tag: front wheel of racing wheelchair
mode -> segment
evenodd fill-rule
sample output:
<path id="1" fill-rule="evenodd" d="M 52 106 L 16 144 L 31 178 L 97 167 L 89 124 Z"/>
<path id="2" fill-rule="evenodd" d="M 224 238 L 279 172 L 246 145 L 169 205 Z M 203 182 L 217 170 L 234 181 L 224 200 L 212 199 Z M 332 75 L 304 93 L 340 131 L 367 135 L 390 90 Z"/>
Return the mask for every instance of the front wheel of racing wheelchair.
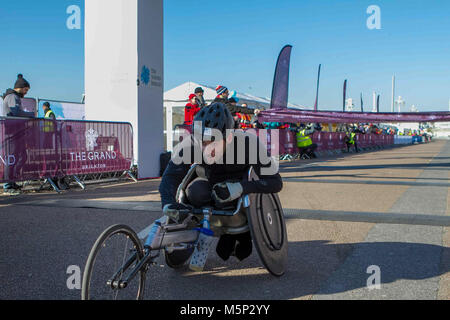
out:
<path id="1" fill-rule="evenodd" d="M 92 249 L 87 262 L 83 276 L 82 300 L 92 299 L 142 299 L 144 295 L 146 272 L 163 250 L 167 266 L 176 269 L 183 267 L 190 260 L 200 234 L 198 230 L 204 217 L 209 216 L 210 226 L 215 238 L 225 235 L 237 235 L 250 232 L 253 244 L 265 268 L 273 275 L 279 277 L 286 272 L 288 242 L 283 210 L 277 194 L 252 194 L 241 197 L 238 201 L 236 206 L 230 210 L 216 210 L 212 208 L 193 209 L 186 213 L 182 223 L 177 224 L 169 217 L 164 217 L 156 222 L 153 226 L 158 228 L 158 234 L 151 243 L 142 244 L 132 229 L 125 226 L 114 226 L 107 229 L 99 238 Z M 188 204 L 185 191 L 188 184 L 197 178 L 195 164 L 184 179 L 177 192 L 177 201 L 182 205 Z M 111 239 L 118 236 L 125 242 L 119 245 L 117 251 L 109 252 Z M 259 180 L 252 167 L 248 173 L 248 180 Z M 101 257 L 105 257 L 105 262 L 101 262 Z M 93 295 L 99 291 L 102 295 Z"/>

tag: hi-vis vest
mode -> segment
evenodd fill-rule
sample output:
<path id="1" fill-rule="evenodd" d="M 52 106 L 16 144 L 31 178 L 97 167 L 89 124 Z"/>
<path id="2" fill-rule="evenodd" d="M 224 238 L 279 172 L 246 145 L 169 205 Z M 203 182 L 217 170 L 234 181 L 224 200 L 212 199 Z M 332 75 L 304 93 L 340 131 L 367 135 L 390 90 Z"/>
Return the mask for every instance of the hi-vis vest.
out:
<path id="1" fill-rule="evenodd" d="M 46 120 L 44 120 L 44 122 L 43 131 L 47 133 L 54 132 L 54 125 L 53 120 L 50 116 L 50 115 L 54 114 L 52 110 L 48 110 L 44 117 Z M 50 120 L 47 120 L 48 118 Z"/>
<path id="2" fill-rule="evenodd" d="M 297 136 L 297 145 L 299 148 L 303 148 L 308 147 L 313 144 L 310 136 L 305 136 L 305 130 L 301 130 L 303 131 L 299 131 L 296 136 Z"/>
<path id="3" fill-rule="evenodd" d="M 355 144 L 355 138 L 356 134 L 355 133 L 351 133 L 349 143 L 351 144 Z"/>

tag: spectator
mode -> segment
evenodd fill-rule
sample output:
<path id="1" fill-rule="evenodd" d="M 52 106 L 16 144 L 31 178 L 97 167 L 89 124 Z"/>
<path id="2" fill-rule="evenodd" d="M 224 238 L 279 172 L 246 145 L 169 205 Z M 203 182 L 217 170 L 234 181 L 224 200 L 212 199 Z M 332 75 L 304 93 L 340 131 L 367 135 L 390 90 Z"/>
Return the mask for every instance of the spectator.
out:
<path id="1" fill-rule="evenodd" d="M 8 89 L 3 96 L 3 116 L 10 117 L 16 117 L 33 118 L 36 116 L 31 112 L 25 112 L 22 107 L 22 103 L 21 99 L 24 98 L 30 89 L 30 85 L 28 81 L 24 79 L 22 74 L 19 74 L 14 86 L 14 89 Z M 24 134 L 25 128 L 21 130 L 16 129 L 20 124 L 14 125 L 14 130 L 10 132 L 7 125 L 5 131 L 6 140 L 10 142 L 6 144 L 6 147 L 8 154 L 14 155 L 17 160 L 13 167 L 5 171 L 5 178 L 16 177 L 16 174 L 26 161 L 26 152 L 22 151 L 26 149 L 26 146 L 16 144 L 12 138 L 14 135 L 17 139 L 17 134 Z M 14 182 L 9 182 L 3 185 L 4 194 L 17 195 L 21 193 L 21 187 Z"/>
<path id="2" fill-rule="evenodd" d="M 254 116 L 252 118 L 252 124 L 253 128 L 258 129 L 265 129 L 265 128 L 264 124 L 259 121 L 259 115 L 261 111 L 257 109 L 254 112 Z"/>
<path id="3" fill-rule="evenodd" d="M 228 101 L 231 105 L 236 106 L 237 106 L 237 104 L 238 100 L 235 98 L 230 98 Z"/>
<path id="4" fill-rule="evenodd" d="M 353 130 L 347 132 L 345 137 L 344 138 L 344 142 L 346 143 L 347 147 L 347 152 L 350 153 L 350 149 L 352 145 L 354 146 L 356 154 L 357 152 L 358 154 L 358 148 L 356 140 L 356 132 Z"/>
<path id="5" fill-rule="evenodd" d="M 254 110 L 250 109 L 231 104 L 228 98 L 229 96 L 229 91 L 227 87 L 219 85 L 216 89 L 217 94 L 218 94 L 213 103 L 216 102 L 224 103 L 232 115 L 235 119 L 237 113 L 246 114 L 250 114 L 250 115 L 254 113 Z"/>
<path id="6" fill-rule="evenodd" d="M 197 98 L 197 103 L 200 108 L 202 108 L 206 106 L 206 103 L 204 97 L 204 90 L 200 87 L 199 87 L 195 89 L 195 92 L 194 92 Z"/>
<path id="7" fill-rule="evenodd" d="M 307 157 L 308 158 L 317 158 L 315 151 L 316 150 L 318 146 L 312 142 L 311 136 L 316 130 L 314 126 L 314 125 L 305 126 L 304 124 L 298 124 L 299 129 L 296 135 L 297 137 L 297 146 L 299 149 L 301 158 Z"/>
<path id="8" fill-rule="evenodd" d="M 3 96 L 3 104 L 4 116 L 9 117 L 18 117 L 33 118 L 35 117 L 34 113 L 30 112 L 25 112 L 22 108 L 22 104 L 21 99 L 25 97 L 30 89 L 30 85 L 28 81 L 24 79 L 22 74 L 19 74 L 16 83 L 15 81 L 14 89 L 8 89 Z"/>
<path id="9" fill-rule="evenodd" d="M 50 103 L 49 102 L 45 102 L 43 105 L 44 117 L 45 119 L 56 120 L 56 117 L 54 113 L 51 109 Z"/>
<path id="10" fill-rule="evenodd" d="M 52 179 L 57 185 L 60 190 L 65 190 L 69 189 L 69 185 L 66 182 L 64 177 L 57 177 L 58 164 L 58 155 L 57 148 L 58 140 L 58 135 L 56 135 L 57 126 L 55 120 L 56 120 L 56 116 L 52 110 L 49 102 L 45 102 L 43 105 L 44 116 L 45 122 L 44 120 L 43 131 L 44 135 L 43 136 L 41 148 L 47 149 L 45 158 L 49 163 L 50 167 L 53 163 L 54 167 L 53 175 L 50 171 L 48 172 Z"/>
<path id="11" fill-rule="evenodd" d="M 195 116 L 200 110 L 201 109 L 198 104 L 197 101 L 197 97 L 194 93 L 189 96 L 189 103 L 186 104 L 185 111 L 185 120 L 184 125 L 186 125 L 190 126 L 193 124 L 193 120 Z"/>

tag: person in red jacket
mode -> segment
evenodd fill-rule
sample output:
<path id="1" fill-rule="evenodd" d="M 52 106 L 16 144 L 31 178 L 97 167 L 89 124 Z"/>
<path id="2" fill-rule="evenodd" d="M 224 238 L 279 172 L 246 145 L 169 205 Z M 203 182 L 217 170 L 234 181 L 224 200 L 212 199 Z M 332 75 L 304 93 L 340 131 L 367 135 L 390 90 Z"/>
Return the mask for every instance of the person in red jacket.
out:
<path id="1" fill-rule="evenodd" d="M 194 93 L 189 96 L 189 103 L 186 105 L 185 110 L 185 120 L 184 125 L 186 125 L 190 126 L 193 124 L 193 120 L 195 116 L 201 109 L 198 104 L 196 98 L 197 97 Z"/>

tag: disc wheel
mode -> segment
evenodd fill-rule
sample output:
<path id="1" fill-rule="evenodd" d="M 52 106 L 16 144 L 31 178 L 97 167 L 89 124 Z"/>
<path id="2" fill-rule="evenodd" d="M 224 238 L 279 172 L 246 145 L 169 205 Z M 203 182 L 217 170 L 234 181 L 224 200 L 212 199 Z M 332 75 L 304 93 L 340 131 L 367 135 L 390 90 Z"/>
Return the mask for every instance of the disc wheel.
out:
<path id="1" fill-rule="evenodd" d="M 145 281 L 146 274 L 145 270 L 141 270 L 124 288 L 119 284 L 126 279 L 128 275 L 143 258 L 143 250 L 142 245 L 136 234 L 130 227 L 123 225 L 116 225 L 109 228 L 102 233 L 95 243 L 88 257 L 83 275 L 82 290 L 82 300 L 142 300 L 144 295 Z M 120 270 L 128 261 L 131 265 L 125 270 Z"/>
<path id="2" fill-rule="evenodd" d="M 252 239 L 262 263 L 271 274 L 278 277 L 284 275 L 287 264 L 288 254 L 288 244 L 287 231 L 282 207 L 277 194 L 255 194 L 251 196 L 251 206 L 247 209 L 247 213 Z"/>

